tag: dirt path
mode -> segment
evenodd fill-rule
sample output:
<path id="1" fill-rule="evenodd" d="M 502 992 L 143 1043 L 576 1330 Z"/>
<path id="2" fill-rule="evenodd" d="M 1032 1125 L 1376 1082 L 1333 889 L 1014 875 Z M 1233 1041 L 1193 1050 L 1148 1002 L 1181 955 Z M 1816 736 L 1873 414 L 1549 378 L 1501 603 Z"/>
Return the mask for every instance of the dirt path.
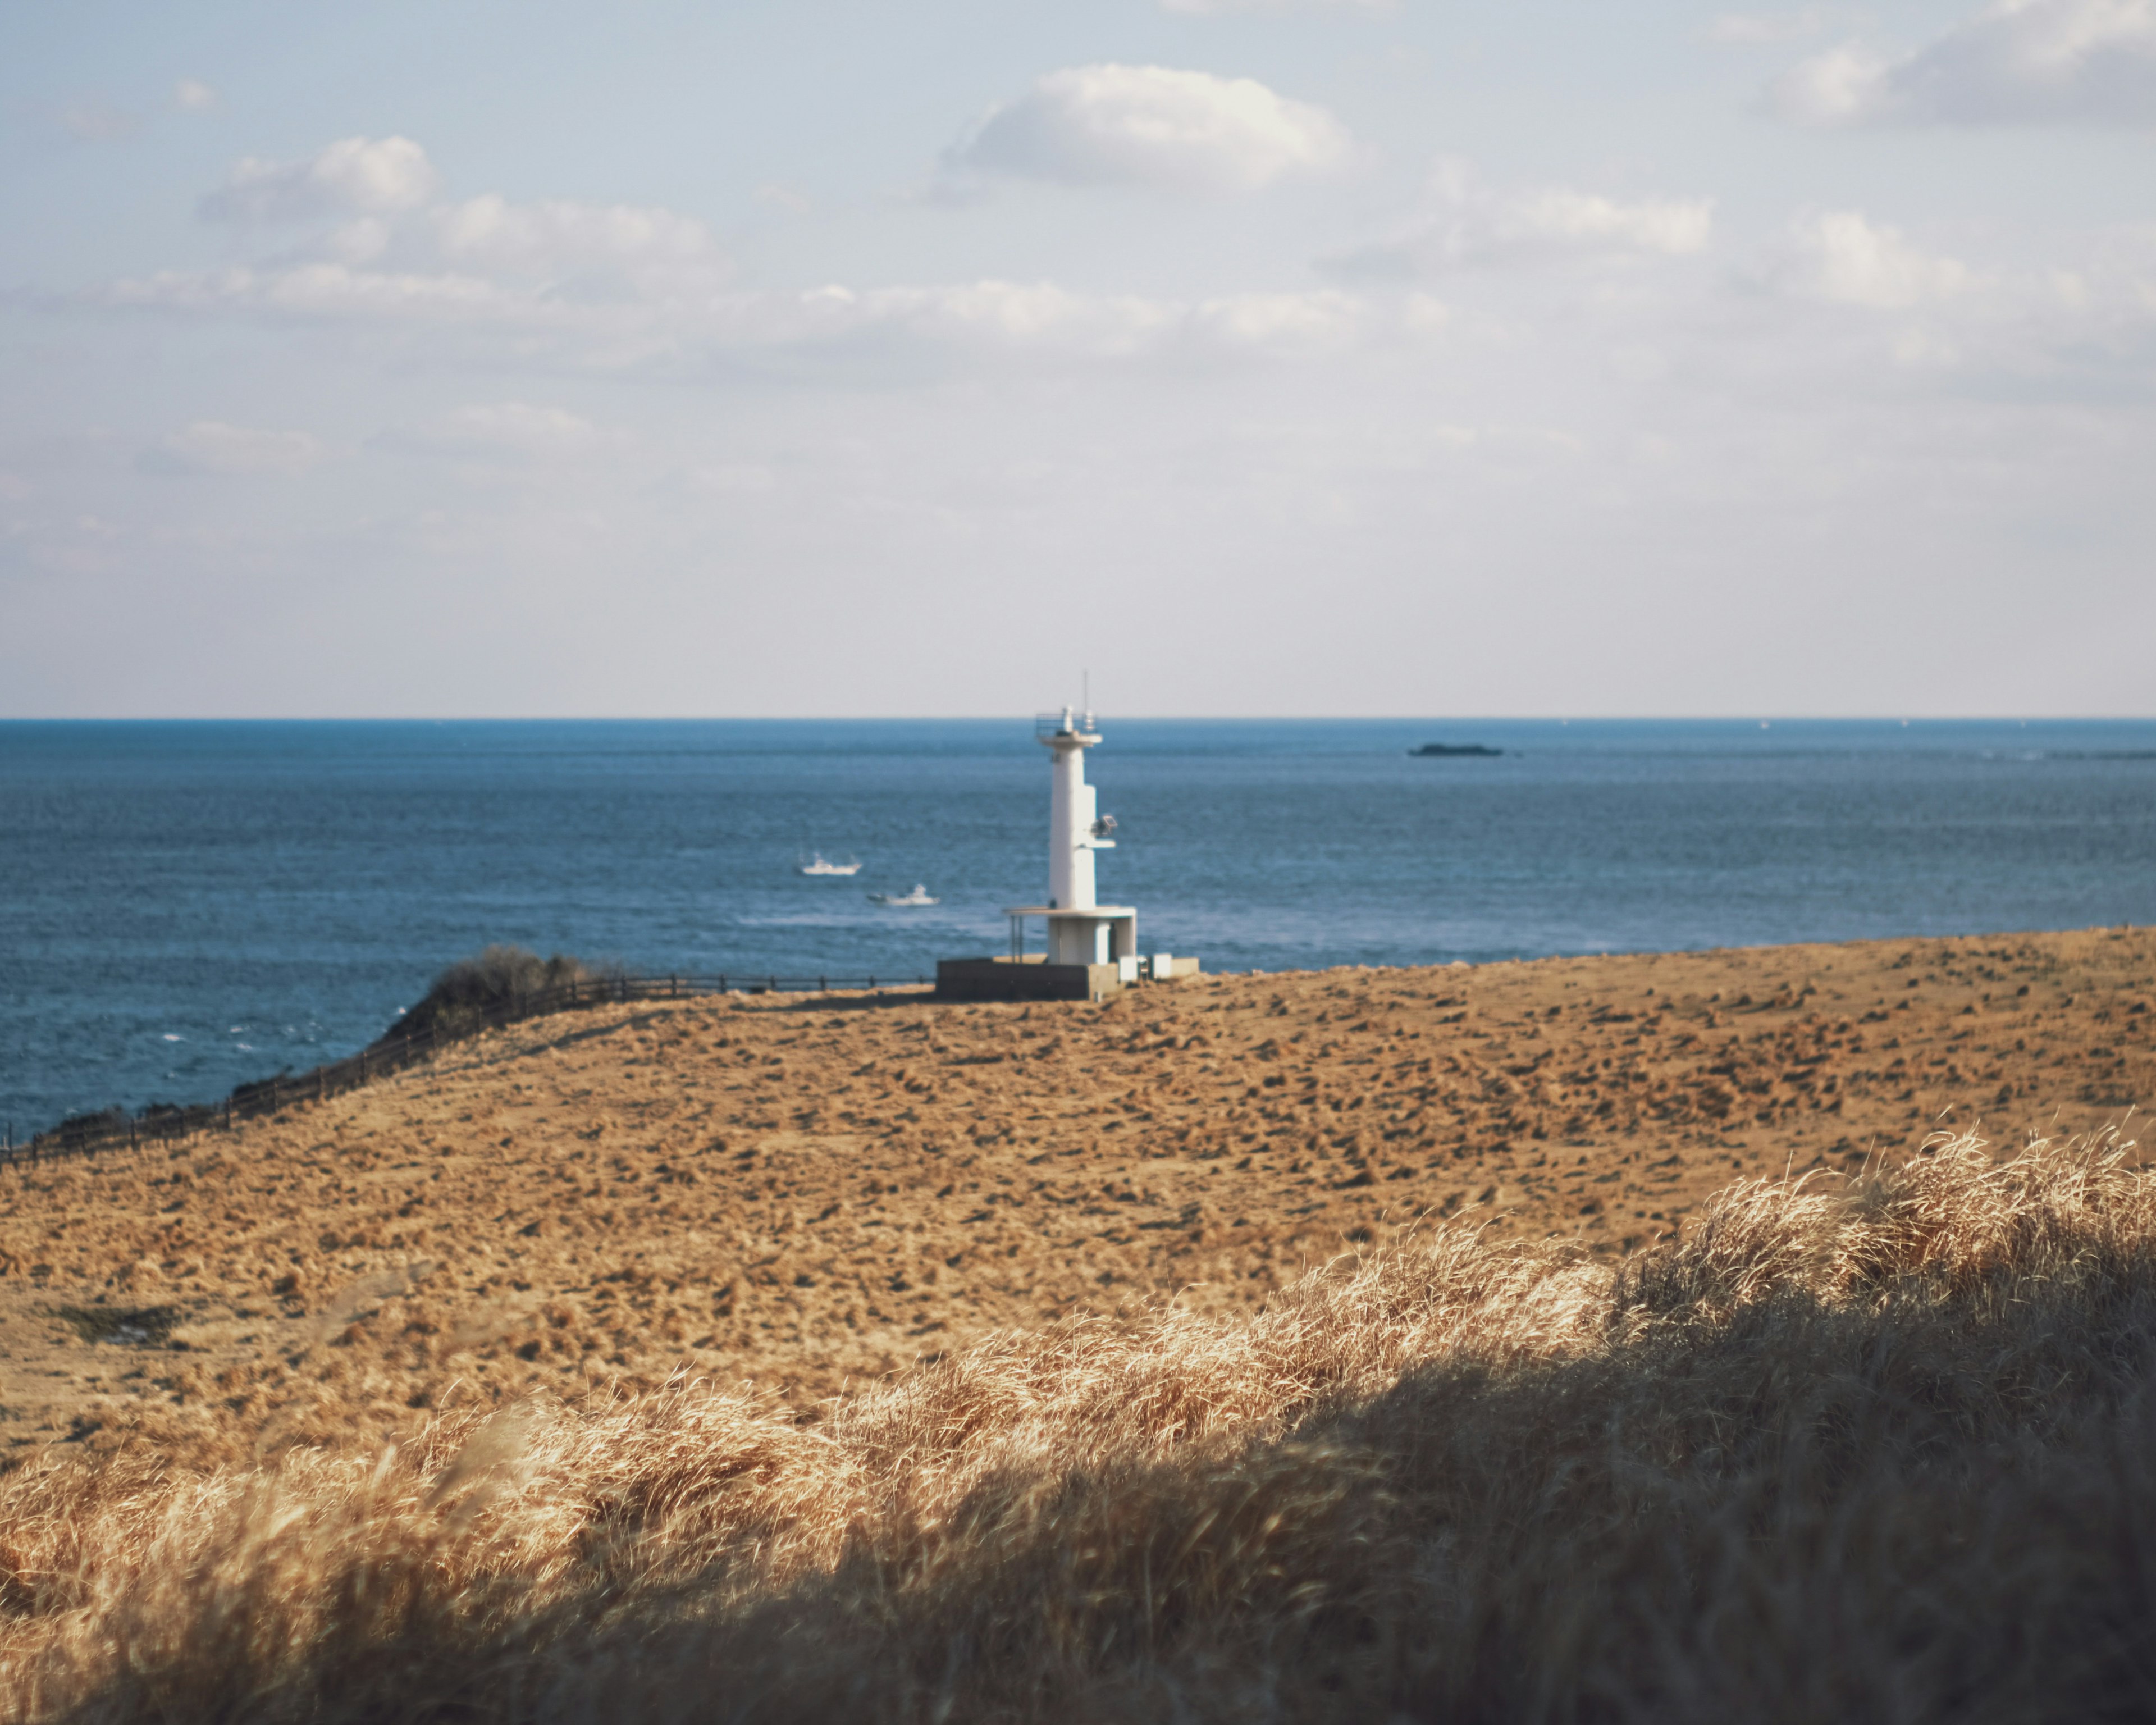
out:
<path id="1" fill-rule="evenodd" d="M 102 1449 L 140 1438 L 202 1465 L 300 1442 L 374 1443 L 454 1400 L 652 1385 L 677 1371 L 760 1387 L 801 1407 L 993 1329 L 1173 1295 L 1203 1309 L 1251 1304 L 1306 1265 L 1430 1219 L 1469 1216 L 1522 1237 L 1562 1234 L 1614 1255 L 1670 1228 L 1731 1178 L 1912 1154 L 1933 1125 L 1982 1122 L 1995 1142 L 2117 1122 L 2156 1098 L 2156 934 L 2138 930 L 1205 979 L 1148 989 L 1102 1007 L 757 998 L 603 1009 L 490 1034 L 390 1081 L 193 1143 L 0 1176 L 0 1454 L 18 1460 L 54 1441 Z"/>

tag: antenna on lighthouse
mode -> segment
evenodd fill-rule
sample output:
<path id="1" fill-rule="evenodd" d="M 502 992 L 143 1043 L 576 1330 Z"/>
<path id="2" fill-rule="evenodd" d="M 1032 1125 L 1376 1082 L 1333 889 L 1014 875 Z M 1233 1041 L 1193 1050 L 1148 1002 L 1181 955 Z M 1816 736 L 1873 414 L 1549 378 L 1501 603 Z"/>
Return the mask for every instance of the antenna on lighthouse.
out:
<path id="1" fill-rule="evenodd" d="M 1084 712 L 1090 717 L 1092 711 L 1090 700 L 1090 669 L 1081 671 L 1081 696 Z"/>

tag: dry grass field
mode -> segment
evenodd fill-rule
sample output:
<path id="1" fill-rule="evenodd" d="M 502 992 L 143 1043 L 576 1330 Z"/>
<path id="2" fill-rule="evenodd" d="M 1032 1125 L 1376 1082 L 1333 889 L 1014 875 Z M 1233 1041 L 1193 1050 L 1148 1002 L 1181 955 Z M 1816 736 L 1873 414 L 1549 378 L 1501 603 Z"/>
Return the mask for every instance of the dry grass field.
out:
<path id="1" fill-rule="evenodd" d="M 2131 1111 L 2156 1093 L 2156 936 L 2107 932 L 1192 981 L 1091 1007 L 765 998 L 593 1009 L 478 1038 L 402 1076 L 192 1145 L 0 1175 L 0 1392 L 13 1472 L 0 1486 L 0 1692 L 21 1718 L 2003 1718 L 2148 1716 L 2156 1707 L 2156 1181 L 2133 1143 Z"/>

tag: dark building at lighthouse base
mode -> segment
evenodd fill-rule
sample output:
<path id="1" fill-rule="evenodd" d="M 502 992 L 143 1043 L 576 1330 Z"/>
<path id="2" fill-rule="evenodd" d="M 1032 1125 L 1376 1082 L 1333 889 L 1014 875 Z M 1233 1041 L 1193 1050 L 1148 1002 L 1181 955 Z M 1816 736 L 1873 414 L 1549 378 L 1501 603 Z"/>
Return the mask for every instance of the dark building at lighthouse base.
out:
<path id="1" fill-rule="evenodd" d="M 1199 959 L 1163 954 L 1144 958 L 1134 957 L 1106 963 L 1065 964 L 1050 963 L 1039 954 L 938 961 L 935 997 L 952 1001 L 1096 1000 L 1107 999 L 1142 982 L 1163 982 L 1199 973 Z"/>

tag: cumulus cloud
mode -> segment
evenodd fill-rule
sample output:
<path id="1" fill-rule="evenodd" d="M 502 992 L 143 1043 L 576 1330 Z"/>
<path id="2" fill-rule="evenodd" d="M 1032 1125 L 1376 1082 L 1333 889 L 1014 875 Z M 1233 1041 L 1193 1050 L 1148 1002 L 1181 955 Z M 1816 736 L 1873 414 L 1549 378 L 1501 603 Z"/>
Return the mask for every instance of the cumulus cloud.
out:
<path id="1" fill-rule="evenodd" d="M 206 419 L 193 421 L 145 453 L 142 465 L 153 471 L 239 475 L 293 475 L 313 466 L 322 456 L 319 440 L 304 432 L 250 428 Z"/>
<path id="2" fill-rule="evenodd" d="M 175 85 L 173 97 L 174 105 L 185 112 L 200 112 L 216 108 L 219 100 L 217 92 L 207 84 L 192 78 L 182 78 Z"/>
<path id="3" fill-rule="evenodd" d="M 1385 238 L 1328 259 L 1327 267 L 1351 276 L 1410 278 L 1449 269 L 1594 256 L 1635 255 L 1681 256 L 1704 250 L 1712 235 L 1712 201 L 1661 198 L 1622 201 L 1561 187 L 1498 193 L 1479 186 L 1462 163 L 1444 162 L 1434 172 L 1421 209 Z"/>
<path id="4" fill-rule="evenodd" d="M 1914 52 L 1895 57 L 1850 43 L 1797 64 L 1769 90 L 1768 105 L 1784 119 L 1818 127 L 1875 124 L 1989 124 L 2076 121 L 2137 125 L 2156 124 L 2156 0 L 1996 0 L 1996 3 Z"/>
<path id="5" fill-rule="evenodd" d="M 116 284 L 113 297 L 141 304 L 254 305 L 296 315 L 536 317 L 549 316 L 548 300 L 634 300 L 655 295 L 711 293 L 731 275 L 732 264 L 706 223 L 665 208 L 552 199 L 521 204 L 492 193 L 448 203 L 436 198 L 440 177 L 414 141 L 344 139 L 298 162 L 244 162 L 198 207 L 203 218 L 257 228 L 311 223 L 296 244 L 280 235 L 280 254 L 271 263 Z"/>
<path id="6" fill-rule="evenodd" d="M 520 205 L 491 193 L 431 211 L 431 226 L 440 255 L 450 265 L 484 274 L 555 275 L 603 270 L 697 278 L 713 283 L 730 274 L 730 263 L 706 223 L 662 208 L 590 204 L 557 199 Z"/>
<path id="7" fill-rule="evenodd" d="M 367 149 L 331 148 L 308 162 L 235 175 L 233 213 L 268 221 L 304 208 L 341 213 L 262 260 L 203 270 L 168 270 L 111 282 L 86 297 L 108 307 L 196 317 L 368 327 L 423 338 L 470 360 L 545 362 L 593 370 L 690 372 L 716 365 L 820 365 L 849 354 L 873 365 L 902 356 L 1031 356 L 1051 363 L 1184 355 L 1293 357 L 1334 352 L 1368 339 L 1422 339 L 1445 324 L 1446 309 L 1423 295 L 1376 300 L 1334 289 L 1178 299 L 1076 291 L 1053 282 L 1002 280 L 747 291 L 725 287 L 729 263 L 706 223 L 663 208 L 547 201 L 520 204 L 496 196 L 398 207 L 434 177 L 416 144 L 388 158 L 402 175 L 361 167 Z M 565 410 L 515 402 L 471 408 L 392 443 L 539 453 L 590 446 L 597 434 Z M 1555 195 L 1536 218 L 1546 229 L 1631 231 L 1652 215 Z M 1180 134 L 1163 147 L 1197 147 Z"/>
<path id="8" fill-rule="evenodd" d="M 395 136 L 377 141 L 357 136 L 335 141 L 306 161 L 281 163 L 247 157 L 236 165 L 224 186 L 201 200 L 198 211 L 205 219 L 244 224 L 283 223 L 345 215 L 379 216 L 411 209 L 428 201 L 439 178 L 421 147 L 408 138 Z"/>
<path id="9" fill-rule="evenodd" d="M 1342 292 L 1252 294 L 1209 299 L 1194 308 L 1194 326 L 1212 340 L 1238 347 L 1307 349 L 1341 347 L 1353 338 L 1366 321 L 1368 308 L 1360 301 Z"/>
<path id="10" fill-rule="evenodd" d="M 1023 97 L 995 108 L 948 162 L 957 169 L 1017 176 L 1070 184 L 1127 183 L 1210 194 L 1246 193 L 1291 177 L 1322 176 L 1338 171 L 1351 159 L 1352 141 L 1345 126 L 1322 108 L 1281 96 L 1260 82 L 1160 67 L 1103 64 L 1057 70 L 1040 79 Z"/>
<path id="11" fill-rule="evenodd" d="M 1799 218 L 1770 257 L 1764 275 L 1767 284 L 1780 290 L 1844 304 L 1881 309 L 1908 309 L 1937 303 L 1964 293 L 1975 283 L 1973 271 L 1957 259 L 1922 251 L 1892 227 L 1872 223 L 1859 212 L 1845 210 L 1815 213 Z"/>

